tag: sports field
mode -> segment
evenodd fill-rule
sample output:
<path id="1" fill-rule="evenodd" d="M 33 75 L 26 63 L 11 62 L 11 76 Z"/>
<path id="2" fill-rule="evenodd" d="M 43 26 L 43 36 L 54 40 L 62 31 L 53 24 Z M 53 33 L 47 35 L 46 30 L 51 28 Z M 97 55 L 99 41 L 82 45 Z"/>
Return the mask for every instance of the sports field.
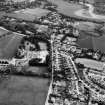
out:
<path id="1" fill-rule="evenodd" d="M 5 59 L 3 58 L 8 59 L 10 59 L 14 56 L 15 52 L 17 49 L 19 45 L 21 40 L 21 39 L 24 37 L 18 34 L 9 34 L 11 35 L 7 35 L 0 38 L 0 58 Z M 3 33 L 6 31 L 3 32 L 3 31 L 4 30 L 0 31 L 0 33 Z"/>

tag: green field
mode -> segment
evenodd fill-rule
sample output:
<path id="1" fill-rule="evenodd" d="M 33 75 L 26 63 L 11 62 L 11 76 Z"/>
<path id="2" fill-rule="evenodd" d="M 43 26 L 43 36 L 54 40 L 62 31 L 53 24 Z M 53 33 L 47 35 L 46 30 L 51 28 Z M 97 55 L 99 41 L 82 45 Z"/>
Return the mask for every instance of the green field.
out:
<path id="1" fill-rule="evenodd" d="M 21 39 L 24 37 L 17 34 L 9 34 L 11 35 L 7 35 L 0 38 L 0 58 L 5 59 L 3 58 L 7 59 L 11 59 L 14 55 L 19 45 L 21 40 Z"/>
<path id="2" fill-rule="evenodd" d="M 48 0 L 52 2 L 52 3 L 56 3 L 54 4 L 58 5 L 58 9 L 57 7 L 58 12 L 64 14 L 64 15 L 74 17 L 75 16 L 74 12 L 80 9 L 82 9 L 82 6 L 78 4 L 69 3 L 62 0 Z"/>
<path id="3" fill-rule="evenodd" d="M 32 21 L 39 17 L 47 15 L 50 11 L 43 9 L 39 8 L 35 8 L 31 9 L 27 8 L 25 9 L 20 10 L 18 11 L 14 11 L 16 12 L 6 14 L 7 16 L 12 17 L 19 19 L 25 20 L 28 21 Z"/>
<path id="4" fill-rule="evenodd" d="M 0 77 L 0 105 L 44 105 L 45 103 L 46 98 L 48 90 L 48 80 L 46 79 L 33 77 L 17 76 L 9 76 L 9 79 L 4 79 L 6 78 L 2 79 Z"/>

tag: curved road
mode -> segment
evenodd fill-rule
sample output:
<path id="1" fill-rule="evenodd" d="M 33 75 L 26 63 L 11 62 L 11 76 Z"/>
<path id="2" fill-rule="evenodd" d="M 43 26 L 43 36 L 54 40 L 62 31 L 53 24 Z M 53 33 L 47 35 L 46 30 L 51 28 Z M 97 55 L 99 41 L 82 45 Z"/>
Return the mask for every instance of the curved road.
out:
<path id="1" fill-rule="evenodd" d="M 79 10 L 75 12 L 75 15 L 83 17 L 92 18 L 97 19 L 101 19 L 99 20 L 104 19 L 105 19 L 105 16 L 103 15 L 98 15 L 94 13 L 94 6 L 90 4 L 86 3 L 85 5 L 89 7 L 89 9 L 90 10 L 86 11 L 88 15 L 88 16 L 85 14 L 83 13 L 85 12 L 84 9 Z M 82 4 L 84 3 L 79 3 Z"/>

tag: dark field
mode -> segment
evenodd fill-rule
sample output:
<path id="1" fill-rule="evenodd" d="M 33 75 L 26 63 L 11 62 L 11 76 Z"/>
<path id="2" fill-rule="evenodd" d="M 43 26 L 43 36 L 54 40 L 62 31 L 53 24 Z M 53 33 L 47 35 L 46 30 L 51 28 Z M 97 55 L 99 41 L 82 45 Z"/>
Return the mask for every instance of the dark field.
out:
<path id="1" fill-rule="evenodd" d="M 48 81 L 47 79 L 32 77 L 19 76 L 15 76 L 11 75 L 13 76 L 9 76 L 7 80 L 6 78 L 0 80 L 0 105 L 44 105 L 46 98 L 48 90 Z"/>
<path id="2" fill-rule="evenodd" d="M 87 35 L 83 33 L 82 33 L 79 38 L 77 43 L 78 43 L 79 46 L 83 48 L 90 48 L 96 50 L 98 49 L 102 51 L 100 52 L 105 52 L 105 35 L 98 37 L 93 37 L 89 35 Z"/>

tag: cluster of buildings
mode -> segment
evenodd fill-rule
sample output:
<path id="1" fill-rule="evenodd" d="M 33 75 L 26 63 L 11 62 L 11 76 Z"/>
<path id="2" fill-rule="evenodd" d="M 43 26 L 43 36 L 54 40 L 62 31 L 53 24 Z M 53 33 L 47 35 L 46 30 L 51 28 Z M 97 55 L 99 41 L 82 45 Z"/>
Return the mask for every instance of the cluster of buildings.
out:
<path id="1" fill-rule="evenodd" d="M 69 35 L 62 31 L 61 30 L 63 29 L 59 28 L 57 29 L 55 28 L 51 37 L 52 47 L 52 80 L 49 89 L 48 94 L 45 105 L 72 105 L 70 104 L 79 105 L 104 105 L 105 101 L 104 100 L 105 90 L 103 89 L 104 87 L 104 71 L 103 67 L 101 69 L 100 66 L 105 66 L 104 65 L 104 61 L 103 61 L 100 59 L 104 59 L 105 56 L 99 50 L 95 51 L 92 49 L 83 48 L 79 48 L 77 44 L 76 43 L 80 34 L 77 29 L 77 33 L 79 34 L 75 35 L 73 32 L 75 31 L 70 31 Z M 73 27 L 71 28 L 74 29 L 75 29 L 75 25 L 76 25 L 79 23 L 74 21 L 74 22 L 71 21 Z M 80 57 L 79 63 L 75 62 L 75 60 L 79 58 Z M 86 59 L 86 62 L 82 61 L 81 63 L 82 59 Z M 97 72 L 97 76 L 95 78 L 95 76 Z M 60 25 L 59 23 L 56 25 Z M 62 34 L 60 33 L 61 31 L 62 33 Z M 91 60 L 91 65 L 90 63 Z M 102 76 L 103 73 L 103 78 Z M 96 64 L 96 68 L 95 66 Z"/>
<path id="2" fill-rule="evenodd" d="M 2 67 L 4 67 L 8 68 L 8 65 L 13 65 L 17 67 L 19 67 L 24 66 L 29 64 L 30 60 L 33 62 L 37 61 L 40 64 L 45 62 L 48 55 L 51 56 L 51 67 L 52 73 L 51 81 L 46 100 L 45 105 L 104 105 L 105 103 L 105 74 L 104 76 L 105 71 L 104 70 L 105 54 L 100 52 L 99 50 L 95 51 L 92 49 L 82 48 L 78 47 L 77 43 L 78 39 L 81 34 L 78 28 L 76 27 L 78 26 L 80 21 L 73 18 L 67 17 L 63 15 L 56 12 L 50 12 L 47 16 L 43 16 L 39 18 L 38 17 L 37 24 L 40 26 L 47 27 L 47 31 L 46 28 L 43 32 L 40 28 L 33 27 L 31 27 L 36 25 L 35 21 L 30 26 L 29 22 L 28 22 L 23 21 L 18 23 L 22 25 L 21 30 L 18 26 L 16 33 L 21 33 L 21 35 L 25 34 L 24 40 L 20 45 L 17 52 L 17 57 L 19 58 L 14 58 L 10 60 L 0 60 L 0 69 L 2 70 L 6 70 Z M 41 41 L 43 38 L 43 37 L 49 42 L 50 46 L 49 51 L 48 50 L 45 46 Z M 98 69 L 98 64 L 104 67 Z M 36 40 L 36 37 L 40 38 L 41 40 Z M 26 27 L 27 27 L 28 33 L 28 35 L 26 31 Z M 8 20 L 7 16 L 4 20 Z M 9 23 L 11 19 L 9 18 Z M 15 21 L 17 21 L 16 18 Z M 94 65 L 95 63 L 96 67 Z M 31 59 L 36 59 L 34 60 Z M 91 60 L 91 65 L 90 63 Z"/>

